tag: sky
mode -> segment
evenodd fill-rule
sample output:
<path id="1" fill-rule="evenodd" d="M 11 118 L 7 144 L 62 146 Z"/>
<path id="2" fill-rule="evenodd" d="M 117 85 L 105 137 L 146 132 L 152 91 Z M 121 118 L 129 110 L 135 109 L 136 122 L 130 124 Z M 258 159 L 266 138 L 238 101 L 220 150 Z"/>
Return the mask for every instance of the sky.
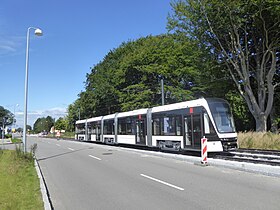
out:
<path id="1" fill-rule="evenodd" d="M 166 26 L 168 13 L 172 12 L 170 4 L 171 0 L 50 0 L 46 1 L 30 0 L 1 0 L 0 9 L 0 86 L 1 90 L 0 105 L 14 113 L 16 117 L 16 127 L 23 127 L 24 91 L 26 52 L 26 40 L 28 27 L 40 28 L 43 32 L 43 36 L 35 36 L 34 29 L 30 31 L 29 49 L 28 88 L 28 115 L 27 124 L 32 126 L 39 117 L 51 116 L 56 119 L 67 115 L 67 107 L 77 99 L 80 92 L 84 90 L 86 74 L 90 72 L 90 68 L 102 61 L 109 51 L 118 47 L 121 43 L 151 35 L 158 35 L 167 32 Z"/>

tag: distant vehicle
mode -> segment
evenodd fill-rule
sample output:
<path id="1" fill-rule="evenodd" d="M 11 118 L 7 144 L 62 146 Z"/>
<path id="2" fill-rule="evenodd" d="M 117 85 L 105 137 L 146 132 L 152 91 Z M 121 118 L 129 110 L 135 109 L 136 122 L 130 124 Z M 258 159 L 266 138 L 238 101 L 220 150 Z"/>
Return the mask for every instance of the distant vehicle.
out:
<path id="1" fill-rule="evenodd" d="M 48 132 L 46 131 L 41 131 L 43 132 L 39 133 L 39 136 L 44 136 L 48 135 Z"/>
<path id="2" fill-rule="evenodd" d="M 76 122 L 76 132 L 75 139 L 85 141 L 102 142 L 108 144 L 135 144 L 144 145 L 150 147 L 157 147 L 163 150 L 172 150 L 176 151 L 183 150 L 192 150 L 199 151 L 201 148 L 201 138 L 206 137 L 208 140 L 207 144 L 208 152 L 217 152 L 231 150 L 237 148 L 237 135 L 234 124 L 233 119 L 228 102 L 222 99 L 214 98 L 205 98 L 162 106 L 136 110 L 81 120 Z"/>

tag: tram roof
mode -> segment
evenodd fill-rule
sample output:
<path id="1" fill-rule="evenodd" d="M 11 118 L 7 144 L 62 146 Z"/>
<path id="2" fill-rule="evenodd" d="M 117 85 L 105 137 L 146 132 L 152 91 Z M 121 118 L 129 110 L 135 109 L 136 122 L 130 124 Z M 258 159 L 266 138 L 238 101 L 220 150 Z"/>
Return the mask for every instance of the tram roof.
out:
<path id="1" fill-rule="evenodd" d="M 145 108 L 147 109 L 142 109 L 130 111 L 126 112 L 118 113 L 117 117 L 119 118 L 124 117 L 131 116 L 135 116 L 145 114 L 147 114 L 147 110 L 149 109 Z"/>
<path id="2" fill-rule="evenodd" d="M 80 120 L 76 121 L 76 124 L 79 124 L 86 123 L 86 119 L 82 119 L 84 120 Z"/>
<path id="3" fill-rule="evenodd" d="M 167 111 L 181 109 L 200 106 L 203 105 L 204 105 L 208 102 L 203 98 L 200 99 L 196 99 L 196 100 L 182 102 L 166 105 L 154 107 L 152 109 L 152 113 L 162 112 Z"/>
<path id="4" fill-rule="evenodd" d="M 100 117 L 96 117 L 90 118 L 86 121 L 88 122 L 102 121 L 100 120 L 102 120 L 102 116 L 98 116 Z"/>

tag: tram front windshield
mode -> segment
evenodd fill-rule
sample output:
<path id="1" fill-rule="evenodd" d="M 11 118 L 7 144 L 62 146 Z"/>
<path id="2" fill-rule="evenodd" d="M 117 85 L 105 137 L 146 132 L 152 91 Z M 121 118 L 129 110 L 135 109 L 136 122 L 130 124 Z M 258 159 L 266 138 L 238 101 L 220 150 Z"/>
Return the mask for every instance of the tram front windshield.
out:
<path id="1" fill-rule="evenodd" d="M 221 101 L 213 101 L 208 103 L 214 120 L 217 128 L 220 133 L 222 133 L 235 132 L 235 128 L 232 115 L 230 111 L 230 109 L 228 103 Z"/>

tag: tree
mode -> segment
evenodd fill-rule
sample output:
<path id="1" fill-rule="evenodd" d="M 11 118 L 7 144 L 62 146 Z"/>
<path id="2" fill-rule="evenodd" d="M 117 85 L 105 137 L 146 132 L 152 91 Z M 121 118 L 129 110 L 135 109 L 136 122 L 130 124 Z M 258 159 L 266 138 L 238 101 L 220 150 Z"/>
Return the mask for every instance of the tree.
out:
<path id="1" fill-rule="evenodd" d="M 203 88 L 200 84 L 200 78 L 201 72 L 199 69 L 206 66 L 206 64 L 202 59 L 201 52 L 198 48 L 195 42 L 190 42 L 190 40 L 185 37 L 181 38 L 171 34 L 169 35 L 150 36 L 143 38 L 141 38 L 124 46 L 126 50 L 123 54 L 115 74 L 117 79 L 116 87 L 119 92 L 119 98 L 122 111 L 146 107 L 156 106 L 161 104 L 161 88 L 160 81 L 162 77 L 164 79 L 165 99 L 165 103 L 167 104 L 195 98 L 195 95 L 200 93 Z"/>
<path id="2" fill-rule="evenodd" d="M 49 132 L 51 128 L 54 124 L 54 119 L 52 117 L 48 116 L 45 118 L 46 117 L 39 118 L 36 120 L 33 127 L 35 129 L 33 129 L 35 133 L 39 133 L 40 132 L 45 131 Z"/>
<path id="3" fill-rule="evenodd" d="M 23 132 L 23 128 L 20 128 L 20 127 L 16 129 L 16 132 L 21 133 Z"/>
<path id="4" fill-rule="evenodd" d="M 78 98 L 75 102 L 69 105 L 67 109 L 67 113 L 68 113 L 66 117 L 67 125 L 66 130 L 69 131 L 74 131 L 75 127 L 75 122 L 80 119 L 82 119 L 81 116 L 81 108 L 80 99 Z"/>
<path id="5" fill-rule="evenodd" d="M 0 106 L 0 125 L 2 126 L 5 127 L 6 125 L 10 125 L 12 124 L 14 120 L 14 116 L 10 111 L 6 109 L 2 106 Z M 3 126 L 3 122 L 4 122 L 4 126 Z"/>
<path id="6" fill-rule="evenodd" d="M 54 125 L 56 130 L 66 130 L 67 124 L 67 123 L 66 119 L 65 119 L 61 117 L 57 120 L 56 119 L 55 125 Z"/>
<path id="7" fill-rule="evenodd" d="M 46 122 L 45 129 L 45 130 L 49 132 L 52 126 L 54 126 L 55 120 L 55 119 L 50 116 L 47 116 L 45 119 L 45 124 Z"/>
<path id="8" fill-rule="evenodd" d="M 195 97 L 203 92 L 203 86 L 199 85 L 201 78 L 201 73 L 200 69 L 205 69 L 209 63 L 202 54 L 196 42 L 192 42 L 186 37 L 180 37 L 170 34 L 165 35 L 151 36 L 141 38 L 135 41 L 130 41 L 111 51 L 105 56 L 104 60 L 92 68 L 90 74 L 87 74 L 86 85 L 86 90 L 80 94 L 78 99 L 73 105 L 79 104 L 83 117 L 90 117 L 104 115 L 116 112 L 160 105 L 161 99 L 160 77 L 164 77 L 164 86 L 166 94 L 166 103 L 172 103 L 195 98 Z"/>
<path id="9" fill-rule="evenodd" d="M 256 131 L 267 131 L 267 119 L 271 112 L 273 106 L 275 89 L 280 84 L 275 78 L 279 76 L 280 50 L 280 7 L 279 0 L 238 0 L 234 1 L 230 0 L 191 0 L 185 1 L 181 0 L 171 4 L 174 12 L 169 18 L 168 28 L 178 34 L 183 34 L 195 40 L 199 40 L 201 46 L 213 54 L 218 62 L 222 65 L 225 65 L 235 84 L 239 92 L 245 101 L 256 122 Z"/>
<path id="10" fill-rule="evenodd" d="M 27 127 L 27 131 L 31 131 L 32 129 L 33 128 L 29 125 L 25 126 Z"/>

